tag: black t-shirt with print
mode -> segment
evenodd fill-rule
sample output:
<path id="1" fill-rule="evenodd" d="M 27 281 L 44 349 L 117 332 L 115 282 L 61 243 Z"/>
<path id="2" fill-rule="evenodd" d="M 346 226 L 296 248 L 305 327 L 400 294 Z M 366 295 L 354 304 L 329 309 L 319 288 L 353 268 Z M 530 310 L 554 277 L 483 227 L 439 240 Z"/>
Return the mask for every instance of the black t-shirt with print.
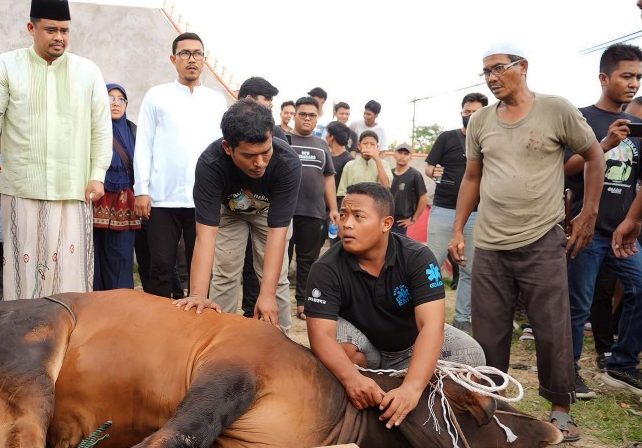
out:
<path id="1" fill-rule="evenodd" d="M 290 134 L 290 145 L 294 152 L 298 154 L 302 167 L 302 179 L 298 197 L 298 201 L 295 209 L 294 214 L 298 216 L 303 216 L 321 219 L 325 219 L 326 215 L 325 186 L 325 177 L 331 176 L 335 173 L 331 155 L 326 142 L 322 139 L 313 135 L 305 136 Z"/>
<path id="2" fill-rule="evenodd" d="M 391 191 L 393 195 L 395 208 L 393 216 L 397 219 L 403 219 L 412 217 L 416 210 L 418 201 L 420 197 L 427 193 L 427 190 L 421 173 L 412 166 L 404 173 L 398 176 L 393 169 L 393 180 L 391 186 Z"/>
<path id="3" fill-rule="evenodd" d="M 342 244 L 333 245 L 312 267 L 307 281 L 305 312 L 308 317 L 335 320 L 340 316 L 353 324 L 381 351 L 400 351 L 411 347 L 415 342 L 418 332 L 415 319 L 414 308 L 424 303 L 445 298 L 445 292 L 438 263 L 430 250 L 425 246 L 407 237 L 390 233 L 385 264 L 378 278 L 361 269 L 355 256 L 345 251 Z"/>
<path id="4" fill-rule="evenodd" d="M 438 164 L 444 167 L 444 173 L 440 183 L 436 185 L 435 194 L 433 204 L 444 208 L 455 209 L 459 190 L 465 171 L 466 166 L 465 143 L 465 137 L 459 129 L 445 131 L 439 135 L 425 161 L 429 164 L 435 166 Z"/>
<path id="5" fill-rule="evenodd" d="M 639 175 L 639 162 L 640 138 L 630 137 L 623 140 L 619 146 L 604 154 L 606 164 L 604 182 L 595 229 L 604 235 L 611 235 L 626 215 L 636 194 L 636 186 Z M 617 119 L 626 119 L 638 123 L 642 121 L 631 114 L 607 112 L 593 105 L 579 109 L 582 113 L 593 130 L 599 142 L 607 135 L 609 126 Z M 572 216 L 574 217 L 581 211 L 584 191 L 584 182 L 583 171 L 575 175 L 566 177 L 566 186 L 573 191 L 573 197 Z M 574 153 L 568 148 L 565 153 L 565 160 L 569 159 Z"/>
<path id="6" fill-rule="evenodd" d="M 195 204 L 195 216 L 197 222 L 211 226 L 218 226 L 220 221 L 220 208 L 222 204 L 231 211 L 248 214 L 267 214 L 268 226 L 273 228 L 289 226 L 296 206 L 301 176 L 301 163 L 297 155 L 286 142 L 278 138 L 273 138 L 273 154 L 266 169 L 264 176 L 259 179 L 253 179 L 243 173 L 225 152 L 222 146 L 222 139 L 218 139 L 207 147 L 198 160 L 196 167 L 193 195 Z"/>

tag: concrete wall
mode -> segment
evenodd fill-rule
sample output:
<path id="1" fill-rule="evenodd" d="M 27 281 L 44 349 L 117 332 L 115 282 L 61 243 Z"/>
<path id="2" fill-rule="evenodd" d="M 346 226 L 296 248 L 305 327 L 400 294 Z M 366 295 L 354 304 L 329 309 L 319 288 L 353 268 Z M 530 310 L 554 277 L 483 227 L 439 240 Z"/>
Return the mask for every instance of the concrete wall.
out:
<path id="1" fill-rule="evenodd" d="M 171 44 L 177 33 L 160 9 L 91 4 L 87 3 L 70 3 L 72 20 L 71 24 L 70 51 L 94 61 L 101 69 L 106 82 L 117 82 L 127 90 L 129 99 L 128 117 L 136 123 L 141 100 L 150 87 L 176 79 L 176 72 L 169 59 L 171 52 Z M 25 28 L 29 18 L 30 0 L 0 0 L 0 10 L 4 11 L 0 24 L 0 35 L 4 37 L 0 42 L 0 52 L 30 46 L 33 40 Z M 235 101 L 206 68 L 203 73 L 204 84 L 223 93 L 230 104 Z"/>

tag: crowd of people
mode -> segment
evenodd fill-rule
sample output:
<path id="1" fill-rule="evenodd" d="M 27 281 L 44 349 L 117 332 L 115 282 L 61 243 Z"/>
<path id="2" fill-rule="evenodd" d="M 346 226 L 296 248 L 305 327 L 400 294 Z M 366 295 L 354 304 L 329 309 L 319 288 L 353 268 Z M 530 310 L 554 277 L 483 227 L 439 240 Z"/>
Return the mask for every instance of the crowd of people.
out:
<path id="1" fill-rule="evenodd" d="M 426 159 L 425 174 L 437 184 L 430 214 L 427 246 L 406 237 L 407 229 L 420 219 L 429 202 L 424 176 L 411 166 L 413 147 L 405 142 L 394 148 L 394 168 L 385 159 L 386 133 L 377 120 L 382 105 L 372 99 L 365 104 L 363 118 L 348 125 L 351 109 L 347 102 L 334 103 L 331 114 L 323 113 L 328 94 L 320 86 L 280 106 L 280 124 L 274 121 L 271 104 L 280 91 L 263 77 L 251 77 L 240 86 L 237 101 L 229 107 L 222 94 L 200 83 L 205 59 L 204 43 L 196 33 L 181 33 L 172 43 L 170 59 L 178 79 L 151 88 L 144 97 L 136 124 L 127 117 L 127 84 L 105 83 L 96 64 L 66 51 L 70 34 L 70 13 L 66 0 L 33 0 L 28 28 L 34 46 L 0 54 L 0 126 L 2 150 L 3 300 L 31 299 L 61 292 L 133 288 L 134 254 L 144 291 L 173 299 L 177 308 L 235 313 L 239 306 L 238 287 L 243 286 L 243 313 L 289 332 L 292 322 L 288 267 L 296 257 L 296 318 L 306 320 L 311 349 L 343 385 L 356 408 L 379 407 L 388 428 L 399 424 L 416 405 L 440 358 L 508 370 L 515 309 L 522 302 L 535 338 L 540 395 L 551 402 L 550 419 L 570 442 L 581 436 L 569 409 L 575 399 L 595 397 L 579 375 L 585 322 L 592 321 L 604 383 L 642 395 L 642 376 L 637 368 L 642 341 L 642 253 L 637 239 L 642 219 L 639 164 L 640 138 L 631 134 L 631 123 L 642 123 L 637 93 L 642 77 L 642 51 L 634 45 L 613 44 L 602 53 L 599 70 L 600 94 L 596 104 L 578 109 L 563 98 L 530 91 L 527 81 L 529 62 L 521 48 L 506 44 L 494 47 L 483 56 L 483 76 L 497 103 L 477 92 L 465 95 L 461 103 L 462 127 L 441 133 Z M 448 256 L 461 267 L 453 325 L 445 324 L 445 288 L 440 269 Z M 409 370 L 401 386 L 386 393 L 359 372 L 354 366 Z M 176 267 L 179 241 L 184 249 L 188 292 L 185 298 Z M 613 324 L 613 295 L 618 296 L 619 319 Z M 566 187 L 571 191 L 566 205 L 562 193 Z M 320 255 L 329 236 L 328 251 Z"/>

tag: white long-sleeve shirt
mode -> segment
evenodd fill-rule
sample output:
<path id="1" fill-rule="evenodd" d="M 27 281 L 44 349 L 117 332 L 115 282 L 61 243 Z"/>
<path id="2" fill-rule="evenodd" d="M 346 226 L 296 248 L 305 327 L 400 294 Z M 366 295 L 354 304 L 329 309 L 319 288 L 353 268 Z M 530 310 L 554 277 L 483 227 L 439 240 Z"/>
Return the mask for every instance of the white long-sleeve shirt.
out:
<path id="1" fill-rule="evenodd" d="M 203 86 L 195 87 L 192 93 L 187 86 L 176 82 L 155 86 L 148 91 L 142 102 L 139 117 L 134 157 L 135 195 L 150 195 L 153 207 L 172 208 L 194 208 L 193 191 L 196 164 L 199 157 L 209 144 L 221 136 L 220 124 L 222 116 L 227 109 L 227 104 L 223 96 L 214 90 Z"/>

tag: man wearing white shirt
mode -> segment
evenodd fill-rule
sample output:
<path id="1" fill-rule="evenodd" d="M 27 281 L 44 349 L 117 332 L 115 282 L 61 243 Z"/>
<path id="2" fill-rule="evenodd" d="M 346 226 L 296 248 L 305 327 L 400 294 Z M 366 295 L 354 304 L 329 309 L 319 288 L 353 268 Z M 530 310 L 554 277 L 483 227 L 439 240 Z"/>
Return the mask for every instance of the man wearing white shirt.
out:
<path id="1" fill-rule="evenodd" d="M 376 121 L 381 110 L 381 104 L 374 100 L 370 100 L 365 104 L 364 109 L 363 120 L 361 120 L 354 122 L 350 125 L 350 129 L 355 132 L 359 140 L 362 133 L 367 130 L 375 132 L 378 136 L 379 147 L 380 151 L 387 151 L 387 141 L 384 128 Z"/>
<path id="2" fill-rule="evenodd" d="M 183 33 L 174 40 L 170 59 L 177 71 L 178 79 L 173 82 L 152 87 L 145 96 L 140 110 L 134 160 L 136 213 L 143 218 L 148 219 L 147 234 L 151 260 L 149 286 L 147 292 L 171 298 L 171 280 L 176 258 L 178 242 L 182 234 L 185 241 L 186 259 L 189 272 L 196 237 L 193 194 L 195 168 L 199 156 L 210 143 L 221 136 L 218 124 L 227 108 L 226 101 L 220 93 L 201 85 L 200 78 L 204 63 L 204 48 L 201 38 L 195 33 Z"/>

